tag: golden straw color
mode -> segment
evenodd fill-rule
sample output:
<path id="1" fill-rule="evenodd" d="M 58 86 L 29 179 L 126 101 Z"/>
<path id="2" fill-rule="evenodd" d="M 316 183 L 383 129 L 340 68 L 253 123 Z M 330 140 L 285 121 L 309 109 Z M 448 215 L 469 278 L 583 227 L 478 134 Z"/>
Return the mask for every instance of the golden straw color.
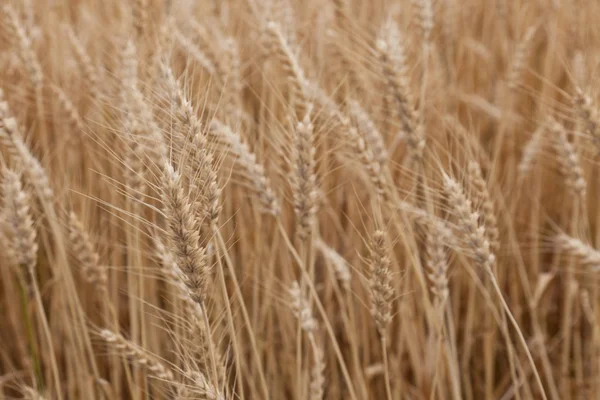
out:
<path id="1" fill-rule="evenodd" d="M 383 399 L 388 400 L 549 400 L 596 399 L 600 390 L 600 102 L 600 1 L 560 0 L 2 0 L 0 12 L 0 399 L 263 400 Z"/>

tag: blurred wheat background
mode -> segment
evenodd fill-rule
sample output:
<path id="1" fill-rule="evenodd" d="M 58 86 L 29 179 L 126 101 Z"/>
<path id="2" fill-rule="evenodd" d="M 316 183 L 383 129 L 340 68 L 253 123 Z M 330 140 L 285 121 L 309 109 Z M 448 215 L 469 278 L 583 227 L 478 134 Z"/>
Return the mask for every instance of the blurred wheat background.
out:
<path id="1" fill-rule="evenodd" d="M 525 399 L 600 399 L 600 211 L 597 200 L 600 193 L 600 98 L 596 81 L 600 57 L 600 2 L 581 0 L 134 0 L 3 0 L 0 13 L 0 398 L 15 399 Z"/>

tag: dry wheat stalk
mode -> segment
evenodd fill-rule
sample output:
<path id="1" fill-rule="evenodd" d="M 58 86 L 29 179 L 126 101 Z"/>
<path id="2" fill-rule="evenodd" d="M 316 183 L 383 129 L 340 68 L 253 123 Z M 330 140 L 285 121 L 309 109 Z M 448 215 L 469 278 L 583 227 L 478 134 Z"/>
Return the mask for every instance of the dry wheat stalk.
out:
<path id="1" fill-rule="evenodd" d="M 162 271 L 168 281 L 176 287 L 177 291 L 177 298 L 183 302 L 184 306 L 184 310 L 183 314 L 188 316 L 191 324 L 190 340 L 186 340 L 185 344 L 191 346 L 190 352 L 194 354 L 194 365 L 198 371 L 209 371 L 211 363 L 210 354 L 211 348 L 218 350 L 218 346 L 214 342 L 205 324 L 207 320 L 204 313 L 202 306 L 191 297 L 191 293 L 186 283 L 186 278 L 178 266 L 174 255 L 164 244 L 158 236 L 154 240 L 156 252 L 162 264 Z M 220 351 L 215 351 L 215 361 L 218 381 L 222 383 L 226 381 L 226 366 L 222 355 Z"/>

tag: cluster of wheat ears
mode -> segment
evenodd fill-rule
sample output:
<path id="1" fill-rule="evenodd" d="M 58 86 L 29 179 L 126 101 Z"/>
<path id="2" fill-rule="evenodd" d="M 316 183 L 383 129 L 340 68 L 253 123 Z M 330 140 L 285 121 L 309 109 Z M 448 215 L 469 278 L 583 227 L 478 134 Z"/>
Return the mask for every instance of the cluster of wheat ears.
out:
<path id="1" fill-rule="evenodd" d="M 597 201 L 600 190 L 600 94 L 593 82 L 600 63 L 600 2 L 581 0 L 203 0 L 3 0 L 0 13 L 0 398 L 59 399 L 549 399 L 592 399 L 600 393 L 600 212 Z"/>

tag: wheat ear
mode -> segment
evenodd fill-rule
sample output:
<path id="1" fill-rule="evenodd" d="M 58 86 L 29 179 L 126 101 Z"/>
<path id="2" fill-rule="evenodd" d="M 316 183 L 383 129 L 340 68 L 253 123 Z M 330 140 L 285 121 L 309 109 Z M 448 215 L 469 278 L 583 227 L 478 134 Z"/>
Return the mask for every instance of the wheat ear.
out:
<path id="1" fill-rule="evenodd" d="M 7 27 L 11 40 L 17 44 L 19 50 L 18 54 L 23 64 L 26 69 L 32 84 L 37 91 L 41 88 L 43 80 L 43 75 L 41 66 L 35 53 L 33 50 L 31 40 L 24 28 L 15 10 L 9 5 L 4 5 L 3 10 L 5 15 L 4 24 Z"/>
<path id="2" fill-rule="evenodd" d="M 269 52 L 274 55 L 285 75 L 292 87 L 292 101 L 296 111 L 296 115 L 298 120 L 302 119 L 305 114 L 309 111 L 309 105 L 305 89 L 305 84 L 306 80 L 305 75 L 296 58 L 289 46 L 278 23 L 271 21 L 266 25 L 266 36 L 267 34 L 266 45 Z"/>
<path id="3" fill-rule="evenodd" d="M 466 197 L 460 184 L 444 173 L 443 180 L 445 193 L 447 194 L 449 203 L 457 217 L 458 227 L 466 244 L 472 252 L 471 256 L 484 270 L 490 278 L 495 291 L 501 302 L 505 312 L 512 324 L 526 353 L 532 369 L 536 382 L 539 387 L 543 400 L 547 399 L 543 385 L 527 343 L 519 326 L 508 306 L 497 281 L 493 271 L 496 263 L 495 255 L 491 252 L 489 242 L 486 237 L 485 227 L 478 225 L 479 214 L 473 210 L 471 201 Z M 511 347 L 511 343 L 508 337 L 508 332 L 504 332 L 507 336 L 507 344 Z"/>
<path id="4" fill-rule="evenodd" d="M 589 135 L 600 152 L 600 112 L 597 106 L 590 96 L 581 89 L 577 87 L 573 101 L 578 117 L 582 120 L 584 132 Z"/>
<path id="5" fill-rule="evenodd" d="M 587 191 L 587 186 L 583 171 L 580 162 L 579 157 L 573 144 L 568 139 L 564 126 L 553 119 L 550 123 L 550 130 L 555 137 L 553 139 L 554 148 L 558 156 L 559 169 L 565 180 L 567 186 L 579 199 L 584 199 Z"/>
<path id="6" fill-rule="evenodd" d="M 107 271 L 99 265 L 100 258 L 88 234 L 74 212 L 70 212 L 69 217 L 69 238 L 73 251 L 73 255 L 82 269 L 85 279 L 96 286 L 101 293 L 107 293 Z"/>
<path id="7" fill-rule="evenodd" d="M 195 216 L 192 209 L 192 205 L 182 186 L 181 176 L 171 164 L 167 163 L 164 168 L 162 182 L 162 200 L 167 221 L 170 245 L 173 250 L 177 264 L 185 276 L 185 282 L 189 289 L 191 298 L 202 306 L 207 295 L 207 287 L 210 268 L 206 259 L 206 250 L 199 245 L 199 231 Z"/>
<path id="8" fill-rule="evenodd" d="M 371 298 L 371 314 L 374 319 L 381 343 L 381 349 L 383 353 L 385 381 L 386 392 L 388 400 L 392 399 L 387 348 L 387 329 L 392 317 L 392 305 L 394 294 L 394 290 L 392 284 L 391 265 L 391 261 L 387 252 L 386 235 L 383 230 L 378 230 L 373 233 L 368 261 L 370 269 L 369 286 Z"/>
<path id="9" fill-rule="evenodd" d="M 175 381 L 173 372 L 165 364 L 149 353 L 132 342 L 123 337 L 122 335 L 103 328 L 99 334 L 106 342 L 108 344 L 120 352 L 124 356 L 128 358 L 133 362 L 139 365 L 144 366 L 157 378 L 162 380 L 172 385 Z"/>
<path id="10" fill-rule="evenodd" d="M 317 192 L 317 186 L 315 170 L 315 152 L 313 132 L 313 126 L 310 120 L 310 109 L 303 120 L 297 124 L 292 151 L 292 161 L 293 165 L 291 177 L 291 181 L 294 201 L 294 207 L 298 221 L 299 231 L 298 230 L 299 237 L 303 239 L 311 236 L 317 210 L 317 204 L 316 200 Z"/>
<path id="11" fill-rule="evenodd" d="M 15 172 L 8 169 L 4 169 L 2 186 L 3 196 L 3 215 L 5 219 L 3 223 L 11 258 L 19 265 L 32 269 L 37 264 L 37 253 L 38 251 L 37 236 L 30 210 L 31 206 L 29 197 L 22 187 L 20 175 Z"/>
<path id="12" fill-rule="evenodd" d="M 417 111 L 415 107 L 413 98 L 414 96 L 410 86 L 408 70 L 404 48 L 402 44 L 402 39 L 398 27 L 390 21 L 382 29 L 376 42 L 375 51 L 381 67 L 383 75 L 388 86 L 389 95 L 395 104 L 396 115 L 406 136 L 412 157 L 419 160 L 422 156 L 425 143 L 422 128 Z"/>
<path id="13" fill-rule="evenodd" d="M 487 238 L 490 244 L 491 251 L 495 253 L 498 251 L 500 245 L 499 240 L 499 233 L 497 219 L 495 213 L 495 208 L 480 166 L 477 161 L 470 161 L 468 165 L 468 175 L 470 184 L 472 185 L 474 197 L 481 207 L 482 211 L 483 224 L 485 226 Z"/>
<path id="14" fill-rule="evenodd" d="M 256 156 L 242 139 L 239 134 L 235 132 L 228 126 L 218 121 L 213 120 L 209 130 L 209 135 L 217 142 L 225 144 L 227 148 L 227 153 L 232 156 L 238 169 L 234 170 L 234 173 L 241 174 L 247 181 L 247 185 L 259 198 L 263 211 L 276 216 L 280 214 L 280 204 L 272 188 L 263 166 L 257 161 Z"/>
<path id="15" fill-rule="evenodd" d="M 584 243 L 579 239 L 575 238 L 563 233 L 561 233 L 556 236 L 554 243 L 563 251 L 578 258 L 582 265 L 593 270 L 600 270 L 600 252 L 589 245 Z"/>

